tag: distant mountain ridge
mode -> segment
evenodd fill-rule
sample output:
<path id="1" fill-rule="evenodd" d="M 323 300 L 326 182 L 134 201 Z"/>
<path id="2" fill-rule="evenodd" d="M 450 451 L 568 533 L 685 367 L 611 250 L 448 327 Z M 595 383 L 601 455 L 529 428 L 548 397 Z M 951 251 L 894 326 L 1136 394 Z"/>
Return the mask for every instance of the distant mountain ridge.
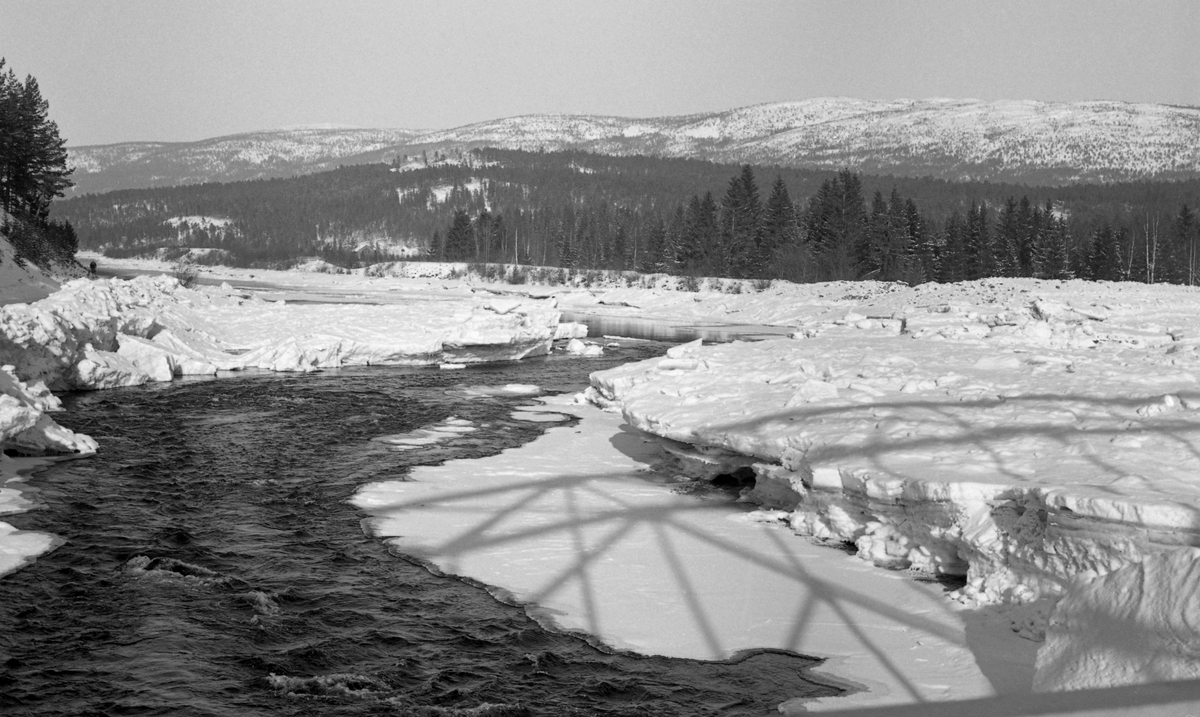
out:
<path id="1" fill-rule="evenodd" d="M 68 148 L 78 192 L 282 176 L 324 170 L 338 165 L 386 161 L 398 155 L 486 146 L 530 150 L 578 149 L 613 155 L 639 154 L 833 170 L 846 167 L 870 173 L 1051 184 L 1200 177 L 1200 108 L 1105 101 L 1066 103 L 937 99 L 876 101 L 841 98 L 821 98 L 681 116 L 642 119 L 592 115 L 526 115 L 487 121 L 447 130 L 357 129 L 297 129 L 255 132 L 184 143 L 140 142 Z"/>

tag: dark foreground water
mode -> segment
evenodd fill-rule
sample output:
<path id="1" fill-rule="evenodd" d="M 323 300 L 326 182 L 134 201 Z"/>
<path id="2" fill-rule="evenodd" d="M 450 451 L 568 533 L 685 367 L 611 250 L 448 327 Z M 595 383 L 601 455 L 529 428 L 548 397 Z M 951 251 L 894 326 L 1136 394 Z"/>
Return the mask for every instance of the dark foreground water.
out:
<path id="1" fill-rule="evenodd" d="M 658 344 L 642 343 L 597 362 L 554 358 L 456 372 L 373 368 L 304 375 L 255 375 L 68 396 L 60 422 L 100 440 L 97 456 L 58 464 L 30 481 L 41 489 L 46 509 L 9 517 L 16 527 L 55 533 L 67 543 L 34 564 L 0 580 L 0 715 L 568 715 L 573 714 L 762 715 L 792 695 L 832 695 L 838 690 L 807 682 L 802 673 L 814 661 L 782 652 L 761 652 L 722 664 L 604 652 L 577 638 L 546 632 L 517 607 L 501 604 L 477 585 L 431 574 L 362 534 L 359 513 L 345 502 L 363 482 L 403 476 L 412 465 L 485 455 L 534 439 L 543 427 L 507 417 L 517 398 L 464 399 L 446 391 L 474 384 L 536 383 L 554 391 L 580 388 L 588 371 L 663 350 Z M 473 421 L 482 429 L 444 444 L 404 454 L 369 439 L 436 423 L 452 415 Z"/>

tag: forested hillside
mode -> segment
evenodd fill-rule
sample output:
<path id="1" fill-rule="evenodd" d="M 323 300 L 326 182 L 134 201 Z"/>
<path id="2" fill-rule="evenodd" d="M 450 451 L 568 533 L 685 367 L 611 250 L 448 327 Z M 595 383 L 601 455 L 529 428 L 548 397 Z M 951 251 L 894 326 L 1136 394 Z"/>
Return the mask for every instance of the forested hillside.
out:
<path id="1" fill-rule="evenodd" d="M 1194 282 L 1200 277 L 1197 224 L 1191 208 L 1200 205 L 1200 180 L 1041 187 L 876 176 L 645 157 L 614 157 L 578 152 L 530 152 L 475 149 L 352 167 L 295 178 L 120 191 L 56 202 L 53 212 L 76 226 L 81 247 L 117 255 L 154 254 L 179 256 L 188 249 L 205 248 L 208 260 L 247 266 L 283 266 L 314 255 L 348 268 L 410 255 L 439 259 L 810 281 L 861 278 L 907 281 L 950 281 L 1000 275 Z"/>

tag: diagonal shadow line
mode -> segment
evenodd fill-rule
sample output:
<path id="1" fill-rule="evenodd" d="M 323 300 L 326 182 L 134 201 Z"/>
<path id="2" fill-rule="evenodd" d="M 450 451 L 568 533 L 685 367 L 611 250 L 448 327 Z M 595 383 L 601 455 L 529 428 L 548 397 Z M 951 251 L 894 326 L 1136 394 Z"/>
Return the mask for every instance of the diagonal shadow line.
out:
<path id="1" fill-rule="evenodd" d="M 678 505 L 665 510 L 658 506 L 630 511 L 611 511 L 572 523 L 579 526 L 601 524 L 617 519 L 631 528 L 635 523 L 666 523 L 719 549 L 740 557 L 789 579 L 821 585 L 828 593 L 880 615 L 938 635 L 951 642 L 956 642 L 955 636 L 944 627 L 926 618 L 903 614 L 878 600 L 845 592 L 823 580 L 805 573 L 799 579 L 786 566 L 713 537 L 675 520 L 673 516 L 683 512 L 711 511 L 719 508 L 705 505 L 688 506 Z M 566 520 L 544 525 L 536 526 L 501 536 L 473 537 L 465 534 L 447 544 L 455 546 L 455 554 L 468 549 L 483 549 L 512 543 L 569 529 L 573 524 Z M 556 587 L 596 558 L 598 550 L 552 584 Z M 603 548 L 610 546 L 614 541 L 606 539 Z M 441 552 L 443 548 L 434 548 L 434 552 Z M 544 589 L 540 594 L 550 594 Z M 488 493 L 498 492 L 490 489 Z"/>
<path id="2" fill-rule="evenodd" d="M 782 644 L 793 650 L 798 650 L 804 634 L 815 613 L 820 600 L 810 599 L 802 601 L 793 619 L 789 633 Z"/>
<path id="3" fill-rule="evenodd" d="M 880 662 L 896 679 L 907 687 L 909 691 L 915 693 L 915 687 L 892 661 L 890 657 L 884 649 L 875 645 L 865 633 L 860 633 L 857 628 L 857 624 L 851 622 L 844 609 L 836 596 L 827 595 L 823 583 L 809 586 L 814 598 L 814 604 L 817 600 L 828 603 L 833 610 L 843 617 L 843 621 L 856 632 L 863 647 L 875 655 Z M 780 538 L 774 531 L 769 531 L 769 537 L 787 556 L 798 572 L 808 574 L 792 552 L 787 551 Z M 793 635 L 804 628 L 800 625 L 793 625 Z M 965 647 L 965 634 L 963 642 L 957 643 Z M 785 644 L 795 644 L 793 641 Z"/>
<path id="4" fill-rule="evenodd" d="M 502 535 L 477 536 L 472 528 L 451 541 L 435 547 L 436 551 L 456 554 L 467 549 L 481 549 L 509 544 L 570 529 L 572 525 L 582 526 L 602 524 L 615 521 L 641 522 L 652 523 L 662 520 L 663 508 L 657 507 L 624 511 L 614 510 L 572 522 L 565 519 L 551 523 L 533 526 Z M 670 509 L 676 512 L 712 512 L 714 507 L 701 505 L 694 507 L 677 507 Z M 447 552 L 450 548 L 454 549 L 453 553 Z M 422 507 L 429 511 L 429 506 Z"/>
<path id="5" fill-rule="evenodd" d="M 895 664 L 885 652 L 874 647 L 869 638 L 847 612 L 839 600 L 828 598 L 827 602 L 843 621 L 845 627 L 855 635 L 859 643 L 876 655 L 885 670 L 892 674 L 895 678 L 909 693 L 915 702 L 925 702 L 925 700 L 912 682 L 897 668 Z"/>
<path id="6" fill-rule="evenodd" d="M 654 531 L 658 538 L 660 549 L 666 558 L 677 585 L 712 655 L 721 657 L 725 654 L 713 626 L 710 621 L 703 606 L 697 598 L 696 592 L 680 558 L 668 534 L 664 530 L 663 525 L 654 525 Z"/>
<path id="7" fill-rule="evenodd" d="M 590 573 L 582 563 L 579 575 L 580 589 L 583 600 L 585 614 L 588 620 L 589 630 L 592 634 L 599 634 L 599 612 Z M 586 546 L 581 527 L 578 521 L 578 510 L 573 490 L 564 490 L 564 499 L 567 504 L 567 518 L 571 524 L 570 530 L 576 554 L 580 556 L 586 556 L 590 554 Z"/>
<path id="8" fill-rule="evenodd" d="M 716 547 L 731 552 L 773 572 L 807 585 L 812 589 L 819 589 L 830 595 L 885 617 L 891 618 L 942 637 L 952 643 L 961 644 L 961 640 L 943 626 L 927 618 L 902 613 L 878 599 L 848 593 L 829 582 L 813 575 L 802 567 L 797 570 L 802 574 L 798 577 L 784 566 L 747 551 L 731 548 L 722 541 L 716 540 L 699 531 L 672 521 L 674 527 Z"/>
<path id="9" fill-rule="evenodd" d="M 543 498 L 545 493 L 531 488 L 526 495 L 514 503 L 509 504 L 498 510 L 490 509 L 484 514 L 489 516 L 483 523 L 473 526 L 473 530 L 482 535 L 486 533 L 492 528 L 498 526 L 506 519 L 515 514 L 521 509 L 532 504 L 538 499 Z M 454 546 L 450 544 L 449 548 L 453 551 Z M 454 510 L 462 511 L 461 507 Z"/>
<path id="10" fill-rule="evenodd" d="M 637 520 L 623 523 L 597 544 L 595 548 L 586 555 L 579 557 L 573 567 L 560 573 L 556 578 L 533 594 L 527 601 L 536 603 L 552 594 L 572 577 L 587 569 L 588 566 L 604 554 L 605 550 L 634 529 L 638 524 Z"/>
<path id="11" fill-rule="evenodd" d="M 963 402 L 939 405 L 928 402 L 918 402 L 922 407 L 944 416 L 947 421 L 958 426 L 964 432 L 954 436 L 925 436 L 909 440 L 879 440 L 851 445 L 827 444 L 816 446 L 805 453 L 810 462 L 832 462 L 852 456 L 869 458 L 878 469 L 891 473 L 895 472 L 882 462 L 885 456 L 957 444 L 972 444 L 991 455 L 997 470 L 1022 482 L 1028 481 L 1028 477 L 1005 468 L 1006 460 L 991 444 L 1029 437 L 1054 440 L 1063 445 L 1070 445 L 1070 438 L 1086 437 L 1103 438 L 1129 433 L 1129 429 L 1121 425 L 1082 427 L 1043 423 L 1012 426 L 988 425 L 971 430 L 972 424 L 948 409 L 962 409 Z M 1200 431 L 1200 425 L 1193 421 L 1173 420 L 1139 426 L 1138 430 L 1182 442 L 1194 456 L 1200 457 L 1200 452 L 1180 435 Z M 706 426 L 704 431 L 715 436 L 714 445 L 721 445 L 720 432 L 727 431 L 757 430 L 781 421 L 786 412 L 744 421 Z M 1119 467 L 1105 460 L 1096 452 L 1076 454 L 1082 460 L 1103 471 L 1121 473 Z M 1108 423 L 1128 423 L 1132 418 L 1109 414 L 1102 417 Z M 840 407 L 845 412 L 864 410 L 862 406 Z M 1129 399 L 1131 405 L 1144 405 L 1146 399 Z M 888 403 L 887 407 L 902 405 Z"/>

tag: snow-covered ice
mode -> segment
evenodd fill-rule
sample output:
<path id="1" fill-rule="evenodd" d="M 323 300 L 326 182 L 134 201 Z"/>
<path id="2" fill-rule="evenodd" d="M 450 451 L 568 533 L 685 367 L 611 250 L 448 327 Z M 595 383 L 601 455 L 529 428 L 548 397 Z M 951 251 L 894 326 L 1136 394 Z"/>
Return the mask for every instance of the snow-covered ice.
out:
<path id="1" fill-rule="evenodd" d="M 597 636 L 610 645 L 644 653 L 717 660 L 751 648 L 778 648 L 829 657 L 821 671 L 846 684 L 868 689 L 856 696 L 834 698 L 807 708 L 973 697 L 1029 689 L 1034 645 L 1006 631 L 994 630 L 981 646 L 975 633 L 985 628 L 976 612 L 945 599 L 940 585 L 916 582 L 903 574 L 880 571 L 848 554 L 795 537 L 776 511 L 756 510 L 725 495 L 706 492 L 696 481 L 678 482 L 647 469 L 662 458 L 658 443 L 626 425 L 620 416 L 553 396 L 544 410 L 580 416 L 575 426 L 554 428 L 534 442 L 490 458 L 418 468 L 405 480 L 369 484 L 352 501 L 372 515 L 372 530 L 404 552 L 429 561 L 445 572 L 476 578 L 526 605 L 539 620 L 556 628 Z"/>
<path id="2" fill-rule="evenodd" d="M 631 425 L 667 440 L 683 472 L 709 476 L 752 464 L 757 481 L 745 498 L 783 512 L 795 533 L 854 544 L 859 557 L 882 566 L 967 577 L 956 597 L 965 605 L 996 606 L 1020 633 L 1040 641 L 1057 602 L 1051 625 L 1071 625 L 1071 614 L 1108 602 L 1113 619 L 1152 612 L 1154 602 L 1188 594 L 1186 570 L 1159 570 L 1160 581 L 1140 605 L 1116 609 L 1122 590 L 1103 589 L 1105 579 L 1118 586 L 1120 570 L 1166 554 L 1187 563 L 1191 545 L 1200 544 L 1200 392 L 1197 387 L 1200 293 L 1185 287 L 991 280 L 953 286 L 900 287 L 819 285 L 789 289 L 798 302 L 773 308 L 761 298 L 747 298 L 745 308 L 794 323 L 793 340 L 676 347 L 665 357 L 592 374 L 594 402 L 620 411 Z M 1147 634 L 1136 654 L 1175 654 L 1174 640 L 1200 640 L 1195 627 L 1185 620 Z M 1061 687 L 1082 684 L 1058 672 L 1071 669 L 1066 658 L 1038 660 L 1038 686 Z M 1106 667 L 1147 680 L 1177 672 L 1129 669 L 1114 654 L 1096 656 L 1087 668 L 1104 680 Z M 1051 632 L 1058 654 L 1080 654 L 1085 633 L 1074 629 Z"/>

